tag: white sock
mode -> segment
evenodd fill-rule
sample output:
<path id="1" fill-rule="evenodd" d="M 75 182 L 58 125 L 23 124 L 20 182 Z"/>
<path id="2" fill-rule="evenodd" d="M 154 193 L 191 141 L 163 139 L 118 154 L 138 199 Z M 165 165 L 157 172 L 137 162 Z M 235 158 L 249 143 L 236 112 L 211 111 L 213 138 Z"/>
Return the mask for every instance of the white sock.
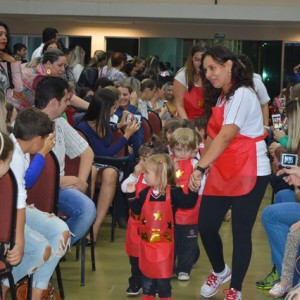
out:
<path id="1" fill-rule="evenodd" d="M 225 263 L 225 267 L 223 271 L 219 273 L 214 272 L 216 275 L 222 277 L 226 275 L 228 271 L 228 267 Z"/>

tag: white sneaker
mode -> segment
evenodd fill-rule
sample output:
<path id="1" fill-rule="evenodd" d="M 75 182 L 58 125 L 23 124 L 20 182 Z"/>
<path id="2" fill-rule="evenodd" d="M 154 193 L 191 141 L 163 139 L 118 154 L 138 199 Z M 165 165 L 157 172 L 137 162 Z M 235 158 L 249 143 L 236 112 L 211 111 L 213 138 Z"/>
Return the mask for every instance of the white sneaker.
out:
<path id="1" fill-rule="evenodd" d="M 242 300 L 242 294 L 241 292 L 234 289 L 235 288 L 231 288 L 226 290 L 226 298 L 225 296 L 224 300 Z"/>
<path id="2" fill-rule="evenodd" d="M 179 272 L 177 279 L 181 281 L 188 281 L 190 278 L 189 274 L 184 272 Z"/>
<path id="3" fill-rule="evenodd" d="M 209 298 L 215 295 L 218 291 L 220 285 L 230 280 L 231 278 L 231 272 L 230 268 L 226 265 L 225 265 L 224 273 L 224 275 L 222 276 L 218 275 L 214 272 L 211 273 L 206 280 L 202 286 L 200 290 L 201 297 L 202 296 L 208 298 Z"/>

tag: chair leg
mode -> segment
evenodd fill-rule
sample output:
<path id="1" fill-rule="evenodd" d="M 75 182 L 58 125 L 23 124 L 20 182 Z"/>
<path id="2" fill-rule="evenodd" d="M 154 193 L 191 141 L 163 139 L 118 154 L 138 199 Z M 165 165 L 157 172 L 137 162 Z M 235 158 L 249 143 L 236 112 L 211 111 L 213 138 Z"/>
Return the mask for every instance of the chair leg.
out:
<path id="1" fill-rule="evenodd" d="M 115 196 L 112 203 L 112 207 L 111 212 L 112 216 L 111 227 L 111 242 L 114 242 L 115 238 L 115 234 L 116 220 L 116 210 L 115 206 L 116 196 Z"/>
<path id="2" fill-rule="evenodd" d="M 91 244 L 91 255 L 92 267 L 92 271 L 96 271 L 95 258 L 95 244 L 92 242 Z M 94 241 L 93 225 L 91 225 L 90 230 L 90 237 L 91 241 L 93 241 Z"/>
<path id="3" fill-rule="evenodd" d="M 8 276 L 9 283 L 10 287 L 11 299 L 13 300 L 17 300 L 16 294 L 15 285 L 13 277 L 11 273 L 9 273 Z M 1 297 L 2 295 L 2 291 L 1 292 Z M 2 290 L 2 288 L 0 289 Z"/>
<path id="4" fill-rule="evenodd" d="M 61 274 L 60 266 L 59 262 L 56 267 L 56 274 L 58 285 L 59 293 L 62 300 L 66 299 L 65 298 L 64 290 L 63 285 Z"/>
<path id="5" fill-rule="evenodd" d="M 32 273 L 29 277 L 28 275 L 28 285 L 27 296 L 27 300 L 31 300 L 32 298 L 32 287 L 33 279 L 33 275 Z"/>
<path id="6" fill-rule="evenodd" d="M 79 261 L 80 250 L 81 240 L 78 240 L 76 243 L 76 249 L 75 260 L 78 261 Z"/>
<path id="7" fill-rule="evenodd" d="M 84 286 L 85 284 L 85 235 L 84 237 L 80 239 L 81 251 L 81 286 Z"/>

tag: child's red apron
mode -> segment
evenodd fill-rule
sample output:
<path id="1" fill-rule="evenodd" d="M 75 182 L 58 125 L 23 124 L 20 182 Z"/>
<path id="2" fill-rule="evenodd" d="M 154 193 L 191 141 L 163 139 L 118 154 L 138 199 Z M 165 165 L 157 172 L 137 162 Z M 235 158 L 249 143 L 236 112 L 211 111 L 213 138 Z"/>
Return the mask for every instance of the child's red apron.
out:
<path id="1" fill-rule="evenodd" d="M 264 136 L 252 138 L 238 134 L 230 143 L 224 151 L 212 164 L 208 175 L 203 194 L 205 195 L 228 196 L 239 196 L 247 194 L 254 188 L 257 178 L 257 159 L 256 142 L 263 140 Z M 224 104 L 220 107 L 212 107 L 212 115 L 208 123 L 207 134 L 213 140 L 222 128 L 224 117 L 224 110 L 225 106 Z"/>
<path id="2" fill-rule="evenodd" d="M 150 189 L 148 193 L 141 212 L 141 222 L 139 227 L 140 241 L 139 266 L 142 273 L 149 278 L 171 278 L 173 273 L 174 253 L 174 228 L 173 215 L 170 194 L 170 187 L 167 187 L 166 192 L 166 201 L 150 201 L 150 196 L 152 192 L 153 188 Z"/>
<path id="3" fill-rule="evenodd" d="M 178 167 L 176 171 L 177 184 L 182 188 L 185 194 L 188 194 L 188 186 L 191 174 L 193 173 L 194 169 L 192 165 L 192 159 L 187 159 L 185 160 L 177 160 L 176 163 Z M 196 204 L 193 208 L 187 209 L 179 208 L 176 210 L 175 217 L 175 224 L 180 225 L 193 225 L 198 224 L 198 219 L 200 203 L 201 197 L 198 197 Z"/>
<path id="4" fill-rule="evenodd" d="M 134 214 L 130 209 L 129 213 L 129 217 L 128 221 L 127 226 L 125 241 L 125 249 L 126 253 L 130 256 L 137 257 L 139 256 L 139 251 L 140 237 L 138 233 L 138 229 L 140 222 L 140 215 L 138 215 Z M 139 193 L 145 188 L 148 186 L 144 181 L 144 175 L 145 174 L 141 173 L 135 186 L 136 188 L 136 197 L 138 197 Z"/>

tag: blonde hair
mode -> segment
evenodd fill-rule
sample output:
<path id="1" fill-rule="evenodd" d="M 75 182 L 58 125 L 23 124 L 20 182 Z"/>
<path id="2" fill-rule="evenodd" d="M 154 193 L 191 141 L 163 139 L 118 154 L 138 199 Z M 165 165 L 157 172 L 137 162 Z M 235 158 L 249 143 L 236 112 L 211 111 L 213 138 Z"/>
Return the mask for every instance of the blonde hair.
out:
<path id="1" fill-rule="evenodd" d="M 155 154 L 147 158 L 147 159 L 145 163 L 146 169 L 149 164 L 153 167 L 155 174 L 157 178 L 160 182 L 157 188 L 160 194 L 165 194 L 166 187 L 169 185 L 170 186 L 176 186 L 176 180 L 175 169 L 174 164 L 171 158 L 166 154 Z"/>
<path id="2" fill-rule="evenodd" d="M 196 149 L 197 145 L 197 139 L 195 131 L 189 128 L 177 128 L 173 133 L 170 140 L 169 144 L 172 150 L 176 145 L 181 145 L 193 150 Z"/>
<path id="3" fill-rule="evenodd" d="M 286 112 L 288 120 L 288 139 L 287 150 L 296 153 L 299 151 L 300 137 L 300 102 L 298 98 L 295 98 L 295 99 L 288 101 L 286 105 Z"/>

